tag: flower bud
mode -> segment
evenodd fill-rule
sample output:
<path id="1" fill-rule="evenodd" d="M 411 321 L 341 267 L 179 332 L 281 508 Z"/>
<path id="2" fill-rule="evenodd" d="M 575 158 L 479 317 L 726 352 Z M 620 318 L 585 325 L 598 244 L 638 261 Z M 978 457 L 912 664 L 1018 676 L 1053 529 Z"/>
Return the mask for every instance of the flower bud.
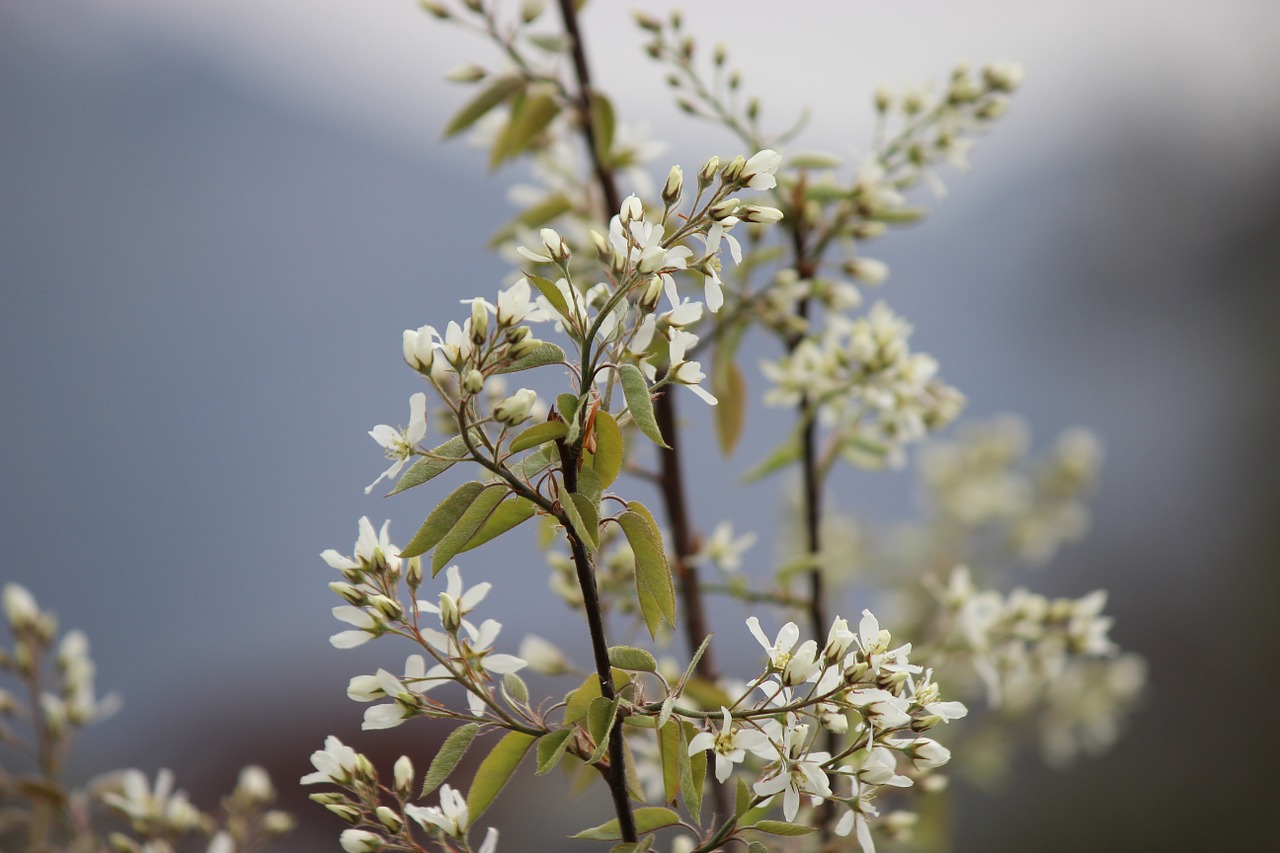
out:
<path id="1" fill-rule="evenodd" d="M 598 261 L 602 264 L 611 264 L 614 252 L 613 247 L 608 238 L 603 235 L 594 229 L 589 229 L 589 237 L 597 256 Z"/>
<path id="2" fill-rule="evenodd" d="M 440 592 L 438 598 L 439 615 L 442 626 L 447 632 L 452 634 L 457 632 L 461 625 L 461 615 L 457 603 L 452 596 L 445 592 Z"/>
<path id="3" fill-rule="evenodd" d="M 6 615 L 11 627 L 15 632 L 24 629 L 34 627 L 39 618 L 40 612 L 36 601 L 30 592 L 24 587 L 15 583 L 7 583 L 3 591 L 3 605 Z"/>
<path id="4" fill-rule="evenodd" d="M 462 380 L 462 388 L 465 393 L 469 395 L 474 395 L 478 394 L 484 389 L 485 377 L 479 370 L 472 368 L 467 371 Z"/>
<path id="5" fill-rule="evenodd" d="M 620 208 L 619 217 L 622 224 L 625 225 L 632 221 L 642 220 L 644 217 L 644 211 L 643 204 L 636 195 L 629 195 L 623 202 Z"/>
<path id="6" fill-rule="evenodd" d="M 369 759 L 363 753 L 358 753 L 355 760 L 354 775 L 356 779 L 366 784 L 372 784 L 376 782 L 377 776 L 376 771 Z"/>
<path id="7" fill-rule="evenodd" d="M 699 191 L 706 189 L 714 180 L 719 169 L 720 163 L 718 156 L 713 156 L 703 165 L 698 174 Z"/>
<path id="8" fill-rule="evenodd" d="M 361 813 L 359 809 L 351 805 L 339 804 L 331 804 L 324 807 L 329 811 L 348 823 L 355 824 L 361 822 Z M 346 845 L 344 840 L 343 845 L 344 849 L 350 850 Z M 343 838 L 351 829 L 343 832 Z"/>
<path id="9" fill-rule="evenodd" d="M 340 844 L 345 853 L 374 853 L 382 848 L 385 842 L 381 837 L 365 830 L 353 829 L 347 829 L 340 834 Z"/>
<path id="10" fill-rule="evenodd" d="M 668 208 L 673 206 L 678 203 L 682 193 L 683 181 L 683 174 L 681 168 L 677 165 L 672 166 L 662 190 L 662 198 L 665 204 Z"/>
<path id="11" fill-rule="evenodd" d="M 759 223 L 770 224 L 780 221 L 783 217 L 782 211 L 774 207 L 754 205 L 744 205 L 739 209 L 738 216 L 744 221 L 752 223 Z"/>
<path id="12" fill-rule="evenodd" d="M 746 163 L 745 158 L 738 154 L 729 164 L 725 166 L 721 173 L 721 178 L 723 182 L 727 184 L 736 185 L 740 183 Z"/>
<path id="13" fill-rule="evenodd" d="M 728 198 L 712 206 L 708 212 L 712 219 L 719 221 L 732 217 L 742 205 L 741 201 L 735 198 Z"/>
<path id="14" fill-rule="evenodd" d="M 977 110 L 976 115 L 980 120 L 991 121 L 999 118 L 1006 113 L 1009 105 L 1008 99 L 998 94 L 982 104 Z"/>
<path id="15" fill-rule="evenodd" d="M 368 603 L 389 620 L 399 620 L 403 615 L 403 609 L 400 604 L 384 595 L 378 594 L 369 597 Z"/>
<path id="16" fill-rule="evenodd" d="M 477 82 L 485 78 L 487 73 L 484 68 L 475 64 L 469 63 L 453 67 L 445 75 L 445 79 L 452 82 L 469 83 Z"/>
<path id="17" fill-rule="evenodd" d="M 540 230 L 539 235 L 548 254 L 555 263 L 563 265 L 570 257 L 571 253 L 567 244 L 555 230 L 550 228 L 544 228 Z"/>
<path id="18" fill-rule="evenodd" d="M 527 24 L 532 22 L 538 18 L 543 12 L 546 6 L 546 0 L 523 0 L 520 10 L 521 20 Z"/>
<path id="19" fill-rule="evenodd" d="M 657 307 L 663 294 L 663 282 L 660 276 L 653 276 L 646 284 L 637 302 L 642 311 L 648 313 L 654 311 Z"/>
<path id="20" fill-rule="evenodd" d="M 416 590 L 420 585 L 423 579 L 422 561 L 420 555 L 407 559 L 406 577 L 406 581 L 411 590 Z"/>
<path id="21" fill-rule="evenodd" d="M 263 815 L 260 825 L 263 832 L 271 839 L 278 839 L 290 833 L 296 828 L 297 822 L 293 815 L 281 810 L 270 810 Z"/>
<path id="22" fill-rule="evenodd" d="M 412 793 L 412 788 L 414 780 L 414 769 L 411 759 L 403 754 L 395 763 L 393 770 L 395 787 L 398 795 L 403 799 L 409 799 Z"/>
<path id="23" fill-rule="evenodd" d="M 855 278 L 865 283 L 873 286 L 883 283 L 887 278 L 889 271 L 887 264 L 880 260 L 863 257 L 855 257 L 847 260 L 843 266 L 846 273 Z"/>
<path id="24" fill-rule="evenodd" d="M 821 715 L 820 720 L 824 729 L 838 735 L 842 735 L 848 732 L 848 719 L 845 714 L 835 711 L 831 711 Z"/>
<path id="25" fill-rule="evenodd" d="M 257 765 L 248 765 L 242 769 L 239 775 L 235 790 L 235 794 L 246 802 L 258 806 L 268 804 L 275 799 L 276 794 L 269 776 L 263 768 Z"/>
<path id="26" fill-rule="evenodd" d="M 544 341 L 530 336 L 522 336 L 521 339 L 510 345 L 507 351 L 507 355 L 513 360 L 517 360 L 531 353 L 538 348 L 543 345 Z"/>
<path id="27" fill-rule="evenodd" d="M 359 607 L 364 606 L 367 602 L 367 595 L 359 588 L 348 583 L 337 581 L 329 583 L 329 588 L 334 592 L 342 597 L 350 604 Z"/>
<path id="28" fill-rule="evenodd" d="M 997 92 L 1011 92 L 1019 86 L 1023 75 L 1023 67 L 1018 63 L 1006 59 L 987 66 L 983 69 L 983 78 L 988 87 Z"/>
<path id="29" fill-rule="evenodd" d="M 430 0 L 420 0 L 419 6 L 426 12 L 436 18 L 442 20 L 446 20 L 452 17 L 451 12 L 441 3 Z"/>
<path id="30" fill-rule="evenodd" d="M 386 806 L 379 806 L 375 811 L 375 815 L 378 820 L 393 833 L 398 833 L 403 826 L 403 819 L 390 808 Z"/>
<path id="31" fill-rule="evenodd" d="M 323 792 L 310 794 L 309 799 L 314 802 L 323 806 L 350 804 L 350 800 L 342 794 L 337 792 Z"/>
<path id="32" fill-rule="evenodd" d="M 930 738 L 916 738 L 903 751 L 911 761 L 913 768 L 918 771 L 925 771 L 934 769 L 942 766 L 949 762 L 951 754 L 948 749 Z"/>
<path id="33" fill-rule="evenodd" d="M 469 326 L 471 342 L 478 346 L 484 343 L 488 335 L 489 315 L 483 300 L 478 299 L 471 301 L 471 316 Z"/>
<path id="34" fill-rule="evenodd" d="M 526 388 L 519 391 L 496 404 L 493 408 L 493 416 L 500 422 L 508 426 L 514 426 L 529 418 L 533 407 L 537 399 L 536 392 Z"/>
<path id="35" fill-rule="evenodd" d="M 874 99 L 874 106 L 877 113 L 883 114 L 887 112 L 892 105 L 892 93 L 887 83 L 882 82 L 875 88 Z"/>
<path id="36" fill-rule="evenodd" d="M 433 363 L 435 350 L 428 325 L 415 330 L 404 330 L 402 337 L 402 347 L 404 360 L 413 369 L 423 373 L 429 373 Z"/>

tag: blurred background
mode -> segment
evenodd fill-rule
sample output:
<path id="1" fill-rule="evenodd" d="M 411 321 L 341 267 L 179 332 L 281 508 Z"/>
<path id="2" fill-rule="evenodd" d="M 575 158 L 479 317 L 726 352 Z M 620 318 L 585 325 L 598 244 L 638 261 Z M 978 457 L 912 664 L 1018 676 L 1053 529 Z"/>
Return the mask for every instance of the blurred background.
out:
<path id="1" fill-rule="evenodd" d="M 413 3 L 324 0 L 3 0 L 0 20 L 0 579 L 18 581 L 92 641 L 100 690 L 123 694 L 124 712 L 86 734 L 70 772 L 82 779 L 115 766 L 172 767 L 199 803 L 210 804 L 246 762 L 263 762 L 313 834 L 299 833 L 285 850 L 335 849 L 339 822 L 305 802 L 294 783 L 329 732 L 390 762 L 407 737 L 422 768 L 442 731 L 425 722 L 389 733 L 360 734 L 361 709 L 343 696 L 349 676 L 399 664 L 407 650 L 380 642 L 346 653 L 329 647 L 332 572 L 316 556 L 327 547 L 349 554 L 359 515 L 392 519 L 393 540 L 405 542 L 430 506 L 415 492 L 390 501 L 362 493 L 386 462 L 365 432 L 376 423 L 403 423 L 416 379 L 400 362 L 400 330 L 461 315 L 456 299 L 497 289 L 508 268 L 484 249 L 518 169 L 486 174 L 482 152 L 438 137 L 469 91 L 440 81 L 455 63 L 495 60 L 492 49 L 428 18 Z M 1108 449 L 1090 537 L 1022 581 L 1045 593 L 1078 595 L 1106 586 L 1120 644 L 1149 657 L 1151 686 L 1127 734 L 1108 756 L 1050 772 L 1030 750 L 1003 791 L 960 790 L 956 850 L 1275 849 L 1278 740 L 1275 732 L 1280 472 L 1273 432 L 1280 412 L 1280 52 L 1280 5 L 1264 2 L 1088 2 L 1067 4 L 813 2 L 783 16 L 777 3 L 687 4 L 689 31 L 730 46 L 776 127 L 788 125 L 800 103 L 815 108 L 801 147 L 855 156 L 869 141 L 873 85 L 943 81 L 956 60 L 1020 59 L 1028 74 L 1011 112 L 973 151 L 971 173 L 944 175 L 950 191 L 921 226 L 874 245 L 893 273 L 880 294 L 916 324 L 913 346 L 934 353 L 977 417 L 1013 410 L 1026 416 L 1040 445 L 1071 424 L 1095 428 Z M 622 120 L 671 145 L 652 171 L 737 151 L 725 133 L 677 113 L 622 3 L 593 3 L 583 19 L 598 83 L 613 95 Z M 505 623 L 504 642 L 539 632 L 586 661 L 580 633 L 551 593 L 530 535 L 481 550 L 463 565 L 467 579 L 497 582 L 485 608 Z M 732 492 L 733 477 L 773 436 L 753 425 L 737 458 L 714 462 L 693 483 L 701 528 L 731 516 L 767 535 L 753 557 L 767 563 L 777 483 Z M 910 481 L 888 475 L 838 481 L 839 505 L 867 518 L 910 517 Z M 537 814 L 551 839 L 582 826 L 557 797 L 529 794 L 488 816 L 504 831 Z M 745 613 L 720 608 L 722 634 Z"/>

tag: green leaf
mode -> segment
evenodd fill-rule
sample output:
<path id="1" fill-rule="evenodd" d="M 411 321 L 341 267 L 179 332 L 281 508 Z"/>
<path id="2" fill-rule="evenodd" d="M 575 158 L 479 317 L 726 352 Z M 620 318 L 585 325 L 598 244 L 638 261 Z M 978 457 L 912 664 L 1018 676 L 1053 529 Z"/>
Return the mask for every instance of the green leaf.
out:
<path id="1" fill-rule="evenodd" d="M 628 510 L 620 515 L 617 519 L 635 555 L 635 580 L 640 608 L 651 636 L 656 636 L 660 624 L 665 621 L 674 628 L 676 612 L 675 591 L 661 536 L 653 517 L 643 505 L 633 501 L 628 504 Z"/>
<path id="2" fill-rule="evenodd" d="M 465 799 L 468 805 L 468 822 L 473 825 L 493 802 L 514 772 L 536 737 L 525 733 L 512 731 L 505 735 L 482 762 L 477 771 Z"/>
<path id="3" fill-rule="evenodd" d="M 578 472 L 577 494 L 589 499 L 593 507 L 598 507 L 602 496 L 602 488 L 600 476 L 592 469 L 585 467 Z"/>
<path id="4" fill-rule="evenodd" d="M 494 371 L 494 374 L 509 374 L 547 365 L 564 363 L 567 359 L 564 350 L 557 345 L 547 342 L 542 342 L 538 347 L 520 358 Z"/>
<path id="5" fill-rule="evenodd" d="M 536 775 L 544 775 L 555 767 L 560 761 L 567 749 L 570 737 L 574 731 L 572 727 L 568 727 L 551 732 L 539 739 L 537 747 L 537 766 Z"/>
<path id="6" fill-rule="evenodd" d="M 742 434 L 748 402 L 748 391 L 745 380 L 738 365 L 732 361 L 728 361 L 723 365 L 717 364 L 712 373 L 711 392 L 719 401 L 713 409 L 717 437 L 721 451 L 726 456 L 731 455 Z"/>
<path id="7" fill-rule="evenodd" d="M 653 406 L 648 383 L 640 369 L 634 365 L 624 364 L 619 369 L 619 376 L 625 399 L 634 421 L 642 433 L 659 446 L 665 448 L 669 447 L 663 439 L 654 415 Z"/>
<path id="8" fill-rule="evenodd" d="M 717 684 L 695 675 L 684 686 L 683 692 L 701 707 L 712 708 L 732 705 L 734 700 Z"/>
<path id="9" fill-rule="evenodd" d="M 558 448 L 554 445 L 546 445 L 528 454 L 516 463 L 516 470 L 521 478 L 527 481 L 531 480 L 559 460 Z"/>
<path id="10" fill-rule="evenodd" d="M 786 167 L 794 169 L 820 169 L 824 170 L 838 168 L 842 163 L 841 158 L 826 152 L 799 152 L 789 155 L 786 159 Z"/>
<path id="11" fill-rule="evenodd" d="M 536 511 L 536 505 L 525 497 L 515 496 L 500 503 L 494 511 L 475 534 L 458 553 L 469 551 L 507 532 L 533 516 Z"/>
<path id="12" fill-rule="evenodd" d="M 524 152 L 559 114 L 560 104 L 550 91 L 532 93 L 513 106 L 511 118 L 491 150 L 489 165 L 492 169 Z"/>
<path id="13" fill-rule="evenodd" d="M 794 434 L 777 447 L 761 462 L 747 471 L 741 478 L 741 482 L 745 484 L 756 481 L 800 459 L 802 454 L 802 446 Z"/>
<path id="14" fill-rule="evenodd" d="M 517 92 L 523 91 L 527 81 L 518 76 L 504 76 L 496 79 L 487 87 L 481 91 L 470 101 L 451 119 L 444 132 L 444 138 L 453 136 L 469 127 L 495 107 Z"/>
<path id="15" fill-rule="evenodd" d="M 747 853 L 770 853 L 768 846 L 759 841 L 750 841 L 748 845 Z"/>
<path id="16" fill-rule="evenodd" d="M 681 768 L 680 752 L 681 744 L 679 721 L 669 720 L 660 728 L 658 738 L 659 752 L 664 784 L 664 801 L 670 804 L 676 802 L 680 794 Z"/>
<path id="17" fill-rule="evenodd" d="M 602 488 L 607 488 L 616 480 L 621 470 L 624 456 L 624 446 L 621 431 L 615 418 L 609 413 L 601 409 L 596 413 L 595 429 L 596 449 L 591 459 L 592 468 L 599 477 Z"/>
<path id="18" fill-rule="evenodd" d="M 653 655 L 646 650 L 628 646 L 613 646 L 608 649 L 608 656 L 611 665 L 624 670 L 647 672 L 656 672 L 657 664 Z"/>
<path id="19" fill-rule="evenodd" d="M 769 834 L 789 837 L 806 835 L 815 831 L 815 827 L 805 825 L 774 820 L 762 820 L 743 829 L 752 829 Z"/>
<path id="20" fill-rule="evenodd" d="M 691 722 L 680 722 L 680 752 L 685 758 L 681 764 L 681 786 L 686 806 L 696 825 L 701 825 L 700 817 L 707 762 L 707 753 L 703 750 L 688 756 L 688 743 L 699 731 Z"/>
<path id="21" fill-rule="evenodd" d="M 595 764 L 602 758 L 608 746 L 609 738 L 615 724 L 620 698 L 616 697 L 611 700 L 601 697 L 593 700 L 588 707 L 587 722 L 587 728 L 596 746 L 588 760 L 588 764 Z"/>
<path id="22" fill-rule="evenodd" d="M 611 161 L 610 155 L 613 145 L 616 123 L 614 110 L 610 101 L 602 92 L 592 90 L 590 98 L 591 106 L 591 121 L 596 153 L 598 162 L 607 164 Z"/>
<path id="23" fill-rule="evenodd" d="M 439 540 L 432 555 L 432 573 L 433 577 L 455 556 L 463 550 L 466 545 L 494 512 L 497 506 L 509 493 L 506 485 L 488 485 L 477 494 L 453 527 Z"/>
<path id="24" fill-rule="evenodd" d="M 475 499 L 485 487 L 482 483 L 473 481 L 462 484 L 458 487 L 434 508 L 411 541 L 401 551 L 401 556 L 407 558 L 420 555 L 436 546 L 443 537 L 451 530 Z"/>
<path id="25" fill-rule="evenodd" d="M 414 462 L 401 477 L 388 496 L 396 494 L 427 482 L 450 468 L 456 463 L 470 459 L 465 442 L 460 434 L 429 451 L 432 455 L 441 458 L 423 457 Z"/>
<path id="26" fill-rule="evenodd" d="M 739 817 L 750 809 L 754 797 L 753 793 L 742 776 L 737 776 L 737 781 L 734 817 Z"/>
<path id="27" fill-rule="evenodd" d="M 509 699 L 513 700 L 517 703 L 524 704 L 528 702 L 529 694 L 527 686 L 521 678 L 515 672 L 508 672 L 503 675 L 503 689 L 506 693 Z"/>
<path id="28" fill-rule="evenodd" d="M 563 438 L 568 433 L 568 426 L 562 421 L 547 421 L 535 425 L 523 431 L 510 441 L 509 448 L 510 452 L 516 453 L 541 444 Z"/>
<path id="29" fill-rule="evenodd" d="M 598 549 L 598 520 L 595 512 L 588 500 L 581 495 L 567 493 L 562 483 L 557 483 L 558 499 L 570 523 L 573 533 L 577 539 L 592 550 Z"/>
<path id="30" fill-rule="evenodd" d="M 680 823 L 679 815 L 671 809 L 662 807 L 644 807 L 633 810 L 637 833 L 647 833 L 668 826 Z M 618 820 L 614 819 L 598 826 L 580 832 L 570 837 L 577 839 L 594 840 L 614 840 L 622 838 Z"/>
<path id="31" fill-rule="evenodd" d="M 586 717 L 588 708 L 592 700 L 602 696 L 598 676 L 593 674 L 586 677 L 581 685 L 566 696 L 563 721 L 566 725 L 578 722 Z M 619 669 L 612 669 L 611 673 L 616 695 L 631 682 L 631 676 Z"/>
<path id="32" fill-rule="evenodd" d="M 467 723 L 457 728 L 446 738 L 432 761 L 425 777 L 420 797 L 425 797 L 445 781 L 465 754 L 480 727 L 479 723 Z"/>
<path id="33" fill-rule="evenodd" d="M 556 312 L 567 320 L 571 319 L 569 307 L 563 294 L 555 283 L 541 276 L 526 272 L 525 277 L 548 301 Z M 561 415 L 566 420 L 570 420 L 562 410 Z"/>
<path id="34" fill-rule="evenodd" d="M 676 694 L 682 693 L 685 686 L 690 680 L 699 661 L 706 651 L 714 635 L 709 633 L 703 640 L 692 657 L 677 687 Z"/>
<path id="35" fill-rule="evenodd" d="M 872 219 L 892 224 L 911 223 L 922 219 L 927 213 L 927 209 L 922 207 L 904 207 L 895 209 L 885 209 L 877 212 Z"/>

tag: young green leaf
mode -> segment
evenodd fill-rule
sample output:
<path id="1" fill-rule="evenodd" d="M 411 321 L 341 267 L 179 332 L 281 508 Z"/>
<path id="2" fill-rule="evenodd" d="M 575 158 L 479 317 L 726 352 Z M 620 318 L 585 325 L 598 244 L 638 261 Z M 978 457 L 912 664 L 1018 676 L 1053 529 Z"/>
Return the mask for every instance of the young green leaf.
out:
<path id="1" fill-rule="evenodd" d="M 485 487 L 482 483 L 472 481 L 459 486 L 433 509 L 416 534 L 401 552 L 401 556 L 406 558 L 420 555 L 434 547 L 451 530 L 475 499 Z"/>
<path id="2" fill-rule="evenodd" d="M 648 672 L 656 672 L 657 664 L 653 655 L 646 650 L 628 646 L 614 646 L 608 649 L 608 654 L 611 666 L 626 670 Z"/>
<path id="3" fill-rule="evenodd" d="M 563 438 L 567 433 L 569 427 L 562 421 L 546 421 L 528 428 L 512 439 L 509 445 L 510 452 L 516 453 L 541 444 Z"/>
<path id="4" fill-rule="evenodd" d="M 494 801 L 513 773 L 535 738 L 528 734 L 512 731 L 505 735 L 482 762 L 476 773 L 465 799 L 468 805 L 468 822 L 474 824 Z"/>
<path id="5" fill-rule="evenodd" d="M 723 366 L 717 365 L 712 373 L 711 393 L 720 401 L 713 409 L 717 437 L 721 451 L 726 456 L 731 455 L 742 434 L 748 399 L 748 392 L 742 372 L 735 362 L 729 361 Z"/>
<path id="6" fill-rule="evenodd" d="M 526 273 L 526 278 L 548 301 L 556 312 L 566 319 L 571 319 L 570 310 L 563 294 L 555 283 L 543 277 L 530 273 Z M 562 409 L 560 413 L 566 420 L 570 419 Z"/>
<path id="7" fill-rule="evenodd" d="M 526 704 L 529 698 L 529 694 L 527 686 L 523 680 L 514 672 L 508 672 L 503 675 L 503 689 L 509 700 L 513 700 L 515 703 Z"/>
<path id="8" fill-rule="evenodd" d="M 427 482 L 450 468 L 455 464 L 470 459 L 464 439 L 459 435 L 432 449 L 429 456 L 417 459 L 400 478 L 396 485 L 387 495 L 393 495 Z"/>
<path id="9" fill-rule="evenodd" d="M 805 825 L 774 820 L 762 820 L 751 826 L 743 827 L 745 829 L 751 829 L 774 835 L 790 837 L 805 835 L 815 831 L 815 827 Z"/>
<path id="10" fill-rule="evenodd" d="M 454 730 L 444 741 L 432 762 L 425 777 L 420 797 L 425 797 L 443 783 L 465 754 L 480 727 L 479 723 L 467 723 Z"/>
<path id="11" fill-rule="evenodd" d="M 741 482 L 745 484 L 756 481 L 800 459 L 802 454 L 802 448 L 797 436 L 793 434 L 781 444 L 772 450 L 766 458 L 746 472 L 741 478 Z"/>
<path id="12" fill-rule="evenodd" d="M 563 721 L 566 725 L 578 722 L 586 717 L 588 708 L 592 700 L 601 696 L 600 683 L 597 675 L 593 674 L 586 677 L 580 686 L 566 695 Z M 614 685 L 615 695 L 632 682 L 630 675 L 620 669 L 612 668 L 611 673 Z"/>
<path id="13" fill-rule="evenodd" d="M 571 200 L 562 193 L 553 193 L 523 211 L 509 222 L 493 233 L 487 244 L 488 249 L 498 249 L 502 244 L 515 237 L 520 226 L 536 229 L 546 224 L 572 208 Z"/>
<path id="14" fill-rule="evenodd" d="M 569 744 L 570 738 L 574 731 L 573 726 L 551 732 L 539 739 L 537 747 L 537 766 L 536 775 L 543 775 L 553 769 L 559 762 L 566 751 Z"/>
<path id="15" fill-rule="evenodd" d="M 566 356 L 563 348 L 548 342 L 543 342 L 532 351 L 518 359 L 497 369 L 494 374 L 506 374 L 518 372 L 550 364 L 560 364 L 566 362 Z"/>
<path id="16" fill-rule="evenodd" d="M 634 422 L 643 434 L 660 447 L 668 448 L 657 425 L 648 383 L 640 369 L 634 365 L 625 364 L 620 367 L 618 372 L 625 399 Z"/>
<path id="17" fill-rule="evenodd" d="M 499 504 L 489 517 L 475 534 L 458 553 L 469 551 L 507 532 L 522 523 L 535 514 L 536 506 L 532 501 L 520 496 L 514 496 Z"/>
<path id="18" fill-rule="evenodd" d="M 453 136 L 469 127 L 495 107 L 514 94 L 524 89 L 526 82 L 521 76 L 503 76 L 496 79 L 469 102 L 451 119 L 444 132 L 444 138 Z"/>
<path id="19" fill-rule="evenodd" d="M 637 502 L 630 502 L 627 509 L 617 519 L 633 551 L 635 559 L 635 580 L 640 608 L 651 636 L 656 636 L 660 624 L 665 621 L 674 628 L 676 607 L 674 586 L 659 530 L 647 508 Z"/>
<path id="20" fill-rule="evenodd" d="M 565 490 L 563 483 L 558 483 L 558 499 L 570 523 L 574 536 L 592 551 L 598 547 L 598 521 L 593 510 L 583 496 L 569 493 Z M 583 510 L 588 510 L 589 514 L 584 517 Z"/>
<path id="21" fill-rule="evenodd" d="M 528 96 L 513 106 L 511 118 L 491 149 L 489 165 L 491 170 L 524 152 L 559 114 L 560 106 L 552 92 L 530 92 Z"/>
<path id="22" fill-rule="evenodd" d="M 585 466 L 579 471 L 577 487 L 577 494 L 584 496 L 590 500 L 593 505 L 598 505 L 602 497 L 603 490 L 600 478 L 596 471 Z"/>
<path id="23" fill-rule="evenodd" d="M 668 720 L 659 730 L 658 742 L 664 787 L 664 802 L 675 803 L 679 797 L 681 781 L 681 760 L 680 756 L 681 742 L 679 720 Z"/>
<path id="24" fill-rule="evenodd" d="M 438 542 L 432 555 L 432 577 L 446 566 L 449 561 L 461 551 L 493 513 L 498 505 L 509 493 L 506 486 L 494 484 L 486 487 L 478 493 L 453 526 Z"/>
<path id="25" fill-rule="evenodd" d="M 591 121 L 597 160 L 602 163 L 609 163 L 614 137 L 616 123 L 614 110 L 610 101 L 603 93 L 593 90 L 590 95 L 591 107 Z"/>
<path id="26" fill-rule="evenodd" d="M 679 815 L 669 808 L 657 807 L 642 807 L 634 810 L 633 814 L 637 833 L 647 833 L 668 826 L 680 823 Z M 577 839 L 594 840 L 614 840 L 622 838 L 618 820 L 614 819 L 595 827 L 580 832 L 570 837 Z"/>
<path id="27" fill-rule="evenodd" d="M 621 470 L 624 456 L 624 445 L 621 431 L 615 418 L 601 408 L 596 415 L 595 427 L 596 449 L 592 457 L 592 468 L 599 477 L 602 488 L 607 488 L 616 480 Z"/>
<path id="28" fill-rule="evenodd" d="M 687 760 L 681 762 L 681 788 L 686 806 L 695 823 L 701 825 L 700 816 L 707 762 L 707 755 L 705 751 L 700 751 L 688 756 L 688 743 L 697 733 L 697 729 L 691 722 L 680 722 L 680 752 Z"/>
<path id="29" fill-rule="evenodd" d="M 596 746 L 588 760 L 588 764 L 595 764 L 602 758 L 608 746 L 609 738 L 612 732 L 616 719 L 620 698 L 616 697 L 612 700 L 602 697 L 592 700 L 588 708 L 587 721 L 587 728 Z"/>

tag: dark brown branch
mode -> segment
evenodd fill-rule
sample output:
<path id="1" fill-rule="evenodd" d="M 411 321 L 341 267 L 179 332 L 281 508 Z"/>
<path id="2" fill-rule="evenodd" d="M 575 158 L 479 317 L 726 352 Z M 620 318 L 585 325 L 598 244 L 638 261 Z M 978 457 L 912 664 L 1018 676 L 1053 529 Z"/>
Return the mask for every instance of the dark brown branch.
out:
<path id="1" fill-rule="evenodd" d="M 582 132 L 587 145 L 597 181 L 602 190 L 606 222 L 619 211 L 621 201 L 615 178 L 611 168 L 600 159 L 592 117 L 591 93 L 592 89 L 589 67 L 586 58 L 584 41 L 579 28 L 574 0 L 558 0 L 566 33 L 570 37 L 575 72 L 578 82 L 578 102 Z"/>
<path id="2" fill-rule="evenodd" d="M 588 624 L 594 661 L 602 696 L 611 700 L 615 697 L 611 666 L 608 655 L 608 646 L 592 557 L 570 526 L 566 524 L 566 532 L 570 545 Z M 603 775 L 609 787 L 623 841 L 635 842 L 638 838 L 626 784 L 624 739 L 621 726 L 617 724 L 608 741 L 609 766 Z M 570 494 L 577 493 L 577 467 L 580 455 L 563 440 L 557 443 L 560 452 L 565 491 Z"/>

